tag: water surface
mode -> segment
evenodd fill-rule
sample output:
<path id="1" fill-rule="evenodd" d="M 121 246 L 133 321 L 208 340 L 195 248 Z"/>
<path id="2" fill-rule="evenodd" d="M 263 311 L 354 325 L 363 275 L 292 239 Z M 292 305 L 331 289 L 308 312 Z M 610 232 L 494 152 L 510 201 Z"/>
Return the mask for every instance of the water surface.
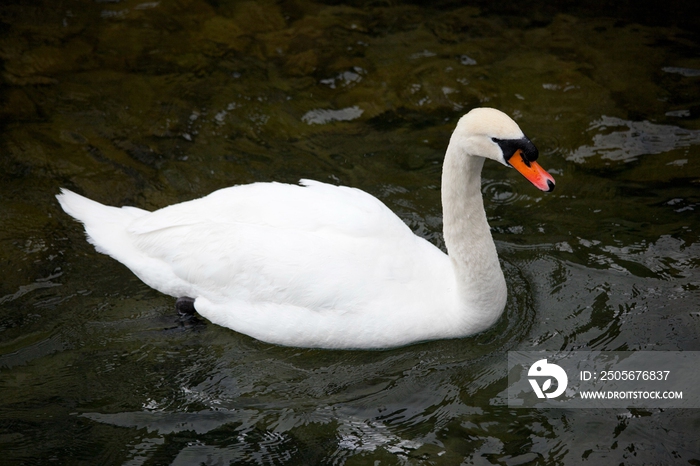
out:
<path id="1" fill-rule="evenodd" d="M 0 262 L 0 450 L 8 464 L 509 464 L 696 464 L 700 462 L 699 419 L 695 410 L 525 410 L 506 407 L 506 355 L 508 350 L 700 350 L 700 241 L 700 195 L 700 43 L 689 7 L 676 3 L 664 9 L 623 4 L 601 11 L 583 6 L 559 11 L 548 4 L 421 4 L 396 2 L 314 3 L 309 2 L 99 1 L 76 0 L 59 2 L 11 2 L 0 7 L 2 69 L 0 160 Z M 506 313 L 493 329 L 471 338 L 432 342 L 381 352 L 305 350 L 268 345 L 209 323 L 180 321 L 170 299 L 146 287 L 123 266 L 93 250 L 80 227 L 61 211 L 53 197 L 63 186 L 105 203 L 153 209 L 206 194 L 217 188 L 256 181 L 312 179 L 359 187 L 379 197 L 420 235 L 442 247 L 439 181 L 443 153 L 458 117 L 475 106 L 494 106 L 512 115 L 541 151 L 541 162 L 558 180 L 554 193 L 540 193 L 514 172 L 487 161 L 483 175 L 485 204 L 510 291 Z"/>

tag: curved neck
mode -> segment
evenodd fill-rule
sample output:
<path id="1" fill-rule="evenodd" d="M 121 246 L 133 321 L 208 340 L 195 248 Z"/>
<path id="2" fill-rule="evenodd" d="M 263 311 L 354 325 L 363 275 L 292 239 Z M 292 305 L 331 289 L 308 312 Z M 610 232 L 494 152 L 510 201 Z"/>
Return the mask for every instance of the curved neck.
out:
<path id="1" fill-rule="evenodd" d="M 470 325 L 488 327 L 499 317 L 505 305 L 506 297 L 506 286 L 484 209 L 481 187 L 481 174 L 484 158 L 470 154 L 461 148 L 470 147 L 463 141 L 455 142 L 453 137 L 446 152 L 442 175 L 443 231 L 445 242 L 455 275 L 461 308 L 469 310 L 468 317 Z"/>

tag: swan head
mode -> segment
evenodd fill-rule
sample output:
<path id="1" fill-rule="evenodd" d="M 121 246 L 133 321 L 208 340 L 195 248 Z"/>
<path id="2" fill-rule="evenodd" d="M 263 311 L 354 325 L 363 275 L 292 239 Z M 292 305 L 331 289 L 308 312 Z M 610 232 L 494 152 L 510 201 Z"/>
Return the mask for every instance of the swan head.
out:
<path id="1" fill-rule="evenodd" d="M 492 108 L 475 108 L 463 116 L 459 121 L 453 135 L 453 139 L 468 155 L 479 156 L 497 161 L 509 167 L 514 168 L 540 190 L 548 192 L 552 191 L 555 186 L 554 178 L 542 168 L 536 161 L 539 154 L 537 149 L 531 141 L 525 135 L 516 123 L 507 114 Z"/>

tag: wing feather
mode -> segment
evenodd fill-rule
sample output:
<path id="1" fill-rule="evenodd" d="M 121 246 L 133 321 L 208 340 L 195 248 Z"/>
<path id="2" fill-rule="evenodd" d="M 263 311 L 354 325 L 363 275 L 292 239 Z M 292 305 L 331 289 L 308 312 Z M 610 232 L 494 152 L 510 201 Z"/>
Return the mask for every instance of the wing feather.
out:
<path id="1" fill-rule="evenodd" d="M 265 183 L 226 188 L 200 199 L 171 206 L 136 219 L 128 228 L 136 248 L 144 254 L 163 263 L 177 278 L 174 282 L 187 284 L 188 289 L 160 290 L 174 295 L 205 296 L 212 302 L 282 303 L 317 310 L 359 309 L 386 292 L 387 284 L 407 282 L 426 272 L 415 264 L 425 264 L 426 257 L 445 256 L 439 250 L 414 234 L 395 214 L 376 198 L 360 190 L 304 180 L 302 186 Z M 155 283 L 148 284 L 158 289 Z"/>

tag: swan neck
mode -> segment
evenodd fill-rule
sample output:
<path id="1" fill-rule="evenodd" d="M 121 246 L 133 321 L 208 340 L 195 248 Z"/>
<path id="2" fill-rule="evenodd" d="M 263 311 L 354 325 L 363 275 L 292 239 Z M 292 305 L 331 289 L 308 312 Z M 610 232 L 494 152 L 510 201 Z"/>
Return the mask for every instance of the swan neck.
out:
<path id="1" fill-rule="evenodd" d="M 447 151 L 443 167 L 442 182 L 443 227 L 448 254 L 458 259 L 468 260 L 474 243 L 493 243 L 485 213 L 481 191 L 481 174 L 484 158 L 455 150 L 451 143 Z"/>
<path id="2" fill-rule="evenodd" d="M 457 144 L 452 140 L 446 153 L 442 176 L 443 228 L 445 244 L 453 267 L 457 288 L 458 300 L 463 309 L 468 309 L 470 326 L 487 328 L 499 317 L 505 305 L 506 297 L 506 285 L 486 216 L 481 189 L 481 172 L 485 158 L 469 153 L 467 144 Z"/>

